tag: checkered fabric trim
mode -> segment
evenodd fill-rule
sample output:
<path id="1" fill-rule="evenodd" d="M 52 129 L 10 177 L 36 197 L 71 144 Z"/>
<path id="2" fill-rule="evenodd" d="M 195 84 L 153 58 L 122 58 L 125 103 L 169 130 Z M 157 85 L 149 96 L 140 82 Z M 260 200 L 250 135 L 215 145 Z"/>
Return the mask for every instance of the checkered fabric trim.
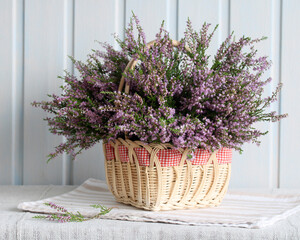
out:
<path id="1" fill-rule="evenodd" d="M 163 150 L 159 150 L 157 154 L 157 155 L 162 167 L 165 167 L 178 166 L 180 162 L 182 155 L 178 150 L 172 149 L 165 149 Z"/>
<path id="2" fill-rule="evenodd" d="M 178 166 L 180 163 L 182 155 L 178 150 L 172 149 L 166 149 L 158 151 L 157 155 L 162 167 Z M 195 156 L 193 160 L 191 160 L 192 165 L 205 165 L 208 161 L 211 154 L 208 150 L 198 149 L 195 152 Z M 137 156 L 138 160 L 140 166 L 150 166 L 150 154 L 146 149 L 142 148 L 134 148 Z M 227 148 L 222 148 L 217 152 L 216 156 L 219 164 L 224 164 L 232 162 L 232 150 Z M 120 145 L 118 149 L 121 162 L 129 162 L 128 148 L 126 146 Z M 114 148 L 109 144 L 105 144 L 105 148 L 107 160 L 111 160 L 115 159 Z"/>
<path id="3" fill-rule="evenodd" d="M 118 145 L 118 150 L 121 162 L 129 162 L 128 148 L 126 146 L 122 145 L 120 145 L 119 147 Z"/>
<path id="4" fill-rule="evenodd" d="M 107 160 L 113 160 L 115 159 L 114 148 L 109 144 L 105 144 L 105 146 L 106 156 Z"/>
<path id="5" fill-rule="evenodd" d="M 138 160 L 140 166 L 149 166 L 150 164 L 150 155 L 148 151 L 146 149 L 142 148 L 134 148 L 135 151 L 137 156 Z"/>
<path id="6" fill-rule="evenodd" d="M 232 161 L 232 150 L 228 148 L 224 148 L 220 149 L 217 153 L 216 156 L 218 160 L 218 163 L 221 164 L 231 163 Z"/>
<path id="7" fill-rule="evenodd" d="M 193 166 L 194 165 L 203 165 L 207 164 L 208 161 L 211 154 L 210 153 L 208 150 L 201 149 L 197 149 L 195 152 L 195 156 L 193 160 L 191 160 Z"/>
<path id="8" fill-rule="evenodd" d="M 159 150 L 157 154 L 157 155 L 162 167 L 178 166 L 180 162 L 182 156 L 180 152 L 176 150 L 172 149 L 166 149 L 164 150 Z M 139 163 L 140 166 L 149 166 L 150 164 L 150 155 L 148 151 L 146 149 L 142 148 L 135 148 L 135 150 Z"/>

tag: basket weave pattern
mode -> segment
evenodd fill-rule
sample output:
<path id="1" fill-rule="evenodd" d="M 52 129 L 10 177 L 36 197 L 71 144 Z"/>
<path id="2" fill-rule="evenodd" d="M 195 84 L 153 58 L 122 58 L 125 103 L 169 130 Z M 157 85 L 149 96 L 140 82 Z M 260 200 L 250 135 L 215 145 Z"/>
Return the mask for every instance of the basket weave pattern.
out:
<path id="1" fill-rule="evenodd" d="M 171 144 L 147 144 L 137 141 L 119 139 L 103 145 L 106 158 L 105 164 L 106 168 L 106 175 L 108 186 L 118 202 L 132 205 L 136 207 L 154 211 L 191 208 L 210 207 L 219 205 L 223 198 L 227 190 L 230 177 L 231 167 L 231 155 L 227 156 L 220 152 L 216 151 L 210 154 L 206 165 L 193 165 L 193 161 L 187 160 L 189 149 L 184 149 L 175 150 L 180 154 L 180 159 L 177 166 L 175 163 L 177 158 L 167 166 L 163 166 L 159 153 L 173 151 Z M 149 162 L 142 164 L 145 158 L 141 159 L 138 152 L 148 153 L 149 158 Z M 123 160 L 129 158 L 129 162 Z M 112 148 L 113 152 L 108 149 Z"/>

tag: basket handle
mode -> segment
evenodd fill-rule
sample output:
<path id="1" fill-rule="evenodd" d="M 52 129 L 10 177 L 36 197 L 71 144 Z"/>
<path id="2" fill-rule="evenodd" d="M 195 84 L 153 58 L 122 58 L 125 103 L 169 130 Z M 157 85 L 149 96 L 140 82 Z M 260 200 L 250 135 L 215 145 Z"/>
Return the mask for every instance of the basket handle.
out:
<path id="1" fill-rule="evenodd" d="M 131 59 L 127 65 L 124 71 L 125 72 L 129 70 L 133 70 L 136 65 L 138 61 L 137 59 Z M 120 92 L 122 91 L 125 83 L 125 78 L 123 74 L 121 78 L 118 90 Z M 172 46 L 177 47 L 182 43 L 176 40 L 171 40 L 172 42 Z M 155 40 L 148 42 L 146 46 L 148 49 L 152 46 L 153 46 L 156 41 L 157 40 Z M 128 82 L 127 82 L 125 86 L 125 91 L 124 91 L 127 95 L 129 92 L 130 86 Z M 185 46 L 185 49 L 190 52 L 190 51 L 189 47 Z"/>

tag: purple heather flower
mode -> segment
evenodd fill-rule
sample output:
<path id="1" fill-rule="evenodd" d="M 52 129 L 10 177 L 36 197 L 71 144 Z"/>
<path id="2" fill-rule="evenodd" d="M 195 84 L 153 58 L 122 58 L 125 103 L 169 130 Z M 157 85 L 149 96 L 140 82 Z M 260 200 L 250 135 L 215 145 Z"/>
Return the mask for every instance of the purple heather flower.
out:
<path id="1" fill-rule="evenodd" d="M 62 212 L 67 212 L 67 210 L 63 207 L 51 202 L 47 203 L 44 203 L 49 206 L 53 209 L 57 209 L 55 210 Z"/>
<path id="2" fill-rule="evenodd" d="M 243 143 L 248 142 L 259 143 L 259 138 L 266 132 L 253 128 L 253 124 L 260 121 L 278 121 L 287 115 L 279 115 L 274 112 L 268 112 L 269 104 L 275 101 L 281 87 L 281 84 L 270 97 L 262 97 L 265 85 L 270 82 L 271 78 L 263 79 L 263 75 L 270 67 L 271 63 L 266 56 L 258 56 L 254 45 L 264 39 L 251 39 L 247 37 L 243 37 L 235 41 L 231 34 L 222 44 L 210 62 L 207 51 L 216 28 L 210 33 L 210 24 L 204 24 L 199 32 L 195 31 L 189 19 L 186 30 L 177 49 L 172 46 L 170 36 L 162 24 L 158 32 L 153 46 L 146 48 L 146 37 L 137 17 L 134 15 L 125 32 L 125 40 L 116 39 L 120 46 L 119 52 L 108 44 L 103 44 L 104 51 L 95 51 L 89 56 L 86 63 L 74 60 L 74 65 L 81 75 L 77 77 L 69 74 L 63 77 L 65 82 L 61 96 L 49 95 L 50 101 L 33 102 L 34 106 L 40 107 L 51 115 L 46 117 L 52 133 L 65 136 L 67 141 L 56 147 L 56 151 L 48 156 L 52 158 L 65 151 L 75 156 L 83 149 L 88 149 L 101 140 L 109 141 L 127 136 L 131 139 L 147 142 L 170 143 L 176 148 L 200 148 L 212 150 L 224 147 L 240 150 Z M 118 93 L 118 86 L 122 75 L 130 86 L 130 93 Z M 137 60 L 137 64 L 132 70 L 124 72 L 126 66 L 131 58 Z"/>

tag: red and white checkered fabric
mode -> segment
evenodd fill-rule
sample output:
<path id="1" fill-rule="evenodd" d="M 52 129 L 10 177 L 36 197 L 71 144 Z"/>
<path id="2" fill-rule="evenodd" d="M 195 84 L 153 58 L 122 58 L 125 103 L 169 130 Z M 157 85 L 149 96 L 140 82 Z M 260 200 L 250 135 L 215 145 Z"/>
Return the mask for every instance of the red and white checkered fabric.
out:
<path id="1" fill-rule="evenodd" d="M 157 156 L 160 162 L 162 167 L 178 166 L 180 162 L 182 156 L 180 152 L 176 150 L 172 149 L 167 149 L 163 150 L 159 150 L 157 154 Z M 135 150 L 138 160 L 140 166 L 149 166 L 150 164 L 150 155 L 148 151 L 146 149 L 142 148 L 135 148 Z"/>
<path id="2" fill-rule="evenodd" d="M 180 162 L 182 155 L 178 150 L 172 149 L 165 149 L 163 150 L 159 150 L 157 154 L 157 156 L 160 162 L 162 167 L 165 167 L 178 166 Z"/>
<path id="3" fill-rule="evenodd" d="M 150 164 L 150 155 L 148 151 L 144 148 L 134 148 L 135 151 L 137 156 L 138 160 L 140 166 L 149 166 Z"/>
<path id="4" fill-rule="evenodd" d="M 120 161 L 123 162 L 129 162 L 128 148 L 127 147 L 123 145 L 119 145 L 118 148 L 119 155 L 120 157 Z"/>
<path id="5" fill-rule="evenodd" d="M 217 152 L 216 156 L 218 160 L 218 163 L 221 164 L 231 163 L 232 161 L 232 149 L 227 148 L 223 148 L 221 149 Z"/>
<path id="6" fill-rule="evenodd" d="M 178 166 L 180 163 L 182 155 L 178 150 L 174 149 L 165 149 L 158 151 L 157 156 L 160 162 L 162 167 Z M 208 161 L 211 154 L 208 150 L 198 149 L 195 152 L 195 158 L 190 162 L 194 165 L 205 165 Z M 141 148 L 134 148 L 137 156 L 138 160 L 140 166 L 150 166 L 150 155 L 148 151 L 144 148 L 140 147 Z M 232 162 L 232 150 L 227 148 L 222 148 L 217 152 L 216 156 L 219 164 L 224 164 Z M 121 162 L 129 162 L 128 148 L 123 145 L 119 145 L 118 149 Z M 105 144 L 105 148 L 107 160 L 111 160 L 115 159 L 114 148 L 109 144 Z"/>
<path id="7" fill-rule="evenodd" d="M 112 144 L 105 144 L 105 146 L 106 156 L 107 160 L 113 160 L 115 159 L 114 148 L 110 145 Z"/>
<path id="8" fill-rule="evenodd" d="M 210 153 L 208 150 L 200 149 L 196 149 L 194 153 L 195 154 L 194 159 L 191 160 L 193 166 L 194 165 L 203 165 L 207 164 L 208 161 L 211 154 Z"/>

